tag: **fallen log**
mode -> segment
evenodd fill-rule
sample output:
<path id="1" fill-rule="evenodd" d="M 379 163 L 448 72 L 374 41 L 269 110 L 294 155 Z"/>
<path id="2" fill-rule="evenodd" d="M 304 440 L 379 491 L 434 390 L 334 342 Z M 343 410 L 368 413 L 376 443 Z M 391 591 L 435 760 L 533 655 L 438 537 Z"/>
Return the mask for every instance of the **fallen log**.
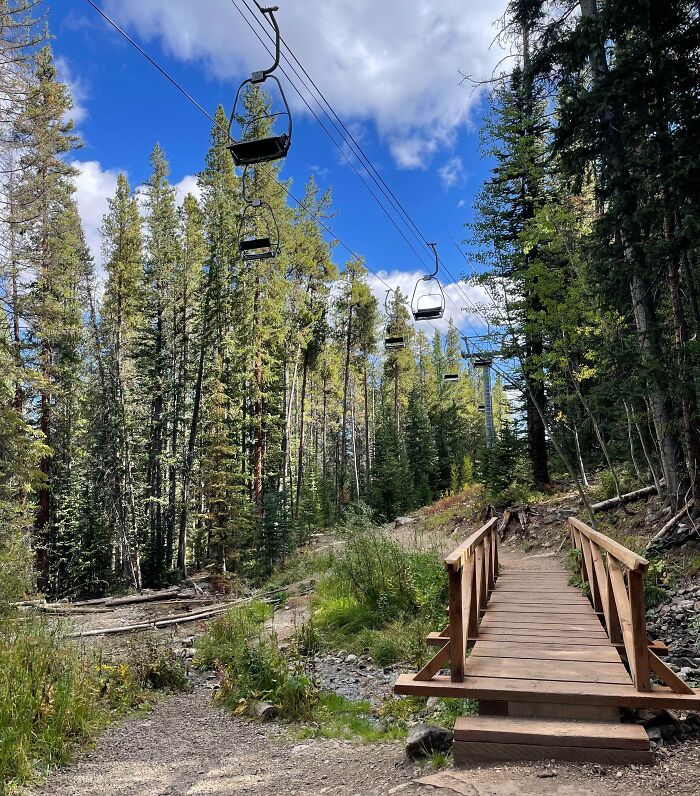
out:
<path id="1" fill-rule="evenodd" d="M 69 634 L 69 638 L 83 638 L 162 628 L 178 624 L 205 620 L 222 614 L 233 607 L 251 602 L 254 598 L 268 602 L 272 600 L 259 597 L 252 596 L 211 606 L 207 609 L 183 615 L 171 615 L 155 620 L 114 627 L 97 629 Z"/>
<path id="2" fill-rule="evenodd" d="M 689 513 L 695 502 L 694 498 L 691 498 L 683 507 L 680 511 L 664 524 L 664 526 L 654 535 L 645 548 L 645 552 L 649 550 L 652 546 L 663 539 L 675 526 L 679 522 L 686 516 L 690 517 Z"/>
<path id="3" fill-rule="evenodd" d="M 592 504 L 590 509 L 594 512 L 603 511 L 645 498 L 656 493 L 657 489 L 655 485 L 651 485 L 607 500 Z"/>

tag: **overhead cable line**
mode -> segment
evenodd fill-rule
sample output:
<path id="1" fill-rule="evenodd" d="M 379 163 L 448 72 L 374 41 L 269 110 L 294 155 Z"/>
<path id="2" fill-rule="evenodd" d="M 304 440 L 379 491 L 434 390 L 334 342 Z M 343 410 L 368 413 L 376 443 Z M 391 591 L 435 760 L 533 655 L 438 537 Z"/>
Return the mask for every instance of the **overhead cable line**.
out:
<path id="1" fill-rule="evenodd" d="M 422 257 L 388 211 L 360 171 L 357 168 L 343 147 L 339 145 L 326 125 L 309 103 L 283 66 L 280 66 L 280 70 L 319 125 L 353 170 L 394 227 L 414 253 L 417 258 Z M 235 0 L 230 0 L 231 3 L 258 40 L 268 53 L 272 54 L 270 49 L 248 19 Z M 301 84 L 303 88 L 308 89 L 298 72 L 286 56 L 283 56 Z M 267 35 L 271 37 L 271 35 L 262 21 L 254 14 L 256 21 Z M 248 12 L 254 13 L 246 3 L 246 0 L 242 0 Z M 347 143 L 335 124 L 335 130 L 339 132 L 343 141 Z"/>
<path id="2" fill-rule="evenodd" d="M 130 44 L 196 108 L 219 130 L 228 137 L 230 131 L 220 125 L 212 115 L 174 78 L 104 11 L 92 0 L 85 0 L 92 8 Z M 304 202 L 296 197 L 287 186 L 280 182 L 275 181 L 279 192 L 284 192 L 304 211 L 308 213 L 324 231 L 354 258 L 362 262 L 364 268 L 382 283 L 386 289 L 393 290 L 389 284 L 375 271 L 366 264 L 361 256 L 348 245 L 312 211 L 308 208 Z M 441 338 L 447 338 L 434 324 L 428 323 Z M 506 380 L 512 383 L 511 379 L 506 374 L 500 373 Z"/>
<path id="3" fill-rule="evenodd" d="M 287 56 L 283 52 L 283 57 L 303 87 L 316 102 L 345 144 L 367 170 L 368 175 L 390 203 L 393 209 L 399 212 L 401 219 L 420 243 L 432 250 L 430 243 L 357 141 L 293 51 L 282 35 L 280 40 L 307 79 L 307 83 Z M 344 148 L 340 146 L 286 71 L 282 69 L 287 79 L 331 141 L 338 149 L 368 190 L 379 206 L 419 259 L 423 259 L 406 237 L 350 158 Z M 464 301 L 473 308 L 473 314 L 481 318 L 488 324 L 486 318 L 444 263 L 438 258 L 439 263 Z M 271 53 L 270 49 L 241 10 L 236 0 L 229 0 L 266 50 Z M 248 0 L 240 0 L 272 43 L 274 40 L 272 34 L 248 4 Z M 462 310 L 448 293 L 447 298 L 459 314 Z M 256 0 L 251 1 L 260 9 L 262 5 Z M 314 88 L 318 97 L 315 97 L 308 83 Z M 426 273 L 430 270 L 423 260 Z M 477 334 L 476 329 L 470 324 L 473 332 Z"/>

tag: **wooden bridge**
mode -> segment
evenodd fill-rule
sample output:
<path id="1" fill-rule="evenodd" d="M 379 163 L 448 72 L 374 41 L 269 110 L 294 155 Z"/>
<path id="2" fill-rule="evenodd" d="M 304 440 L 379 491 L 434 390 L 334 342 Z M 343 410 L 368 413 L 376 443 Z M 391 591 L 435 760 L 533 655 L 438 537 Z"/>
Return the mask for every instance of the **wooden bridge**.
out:
<path id="1" fill-rule="evenodd" d="M 415 675 L 400 675 L 394 690 L 399 694 L 479 699 L 479 715 L 456 720 L 454 754 L 456 764 L 483 763 L 492 761 L 551 759 L 619 763 L 653 762 L 648 737 L 641 725 L 620 723 L 620 707 L 700 709 L 700 691 L 694 691 L 659 659 L 666 647 L 647 638 L 643 579 L 649 561 L 574 518 L 567 520 L 571 544 L 579 553 L 582 579 L 591 597 L 569 584 L 570 576 L 562 566 L 540 558 L 520 559 L 524 563 L 511 567 L 499 567 L 498 518 L 493 518 L 444 559 L 449 583 L 449 625 L 440 632 L 430 633 L 429 642 L 439 647 L 437 654 Z"/>

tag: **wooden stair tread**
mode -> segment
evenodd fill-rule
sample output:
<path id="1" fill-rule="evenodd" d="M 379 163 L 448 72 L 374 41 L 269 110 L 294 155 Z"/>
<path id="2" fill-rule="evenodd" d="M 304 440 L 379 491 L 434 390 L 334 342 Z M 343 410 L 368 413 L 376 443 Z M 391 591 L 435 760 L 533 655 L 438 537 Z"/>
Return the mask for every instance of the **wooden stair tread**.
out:
<path id="1" fill-rule="evenodd" d="M 619 722 L 583 721 L 511 717 L 505 716 L 467 716 L 457 718 L 454 729 L 455 741 L 472 741 L 526 744 L 544 744 L 554 746 L 579 746 L 616 749 L 646 750 L 650 748 L 649 738 L 642 725 L 630 724 L 623 724 Z"/>
<path id="2" fill-rule="evenodd" d="M 550 646 L 518 643 L 509 641 L 499 642 L 479 640 L 471 650 L 471 657 L 493 657 L 536 660 L 585 661 L 621 663 L 620 655 L 613 646 L 578 646 L 570 644 L 555 644 Z"/>
<path id="3" fill-rule="evenodd" d="M 418 681 L 413 674 L 403 674 L 396 680 L 395 693 L 408 695 L 435 696 L 512 701 L 551 702 L 557 703 L 593 705 L 606 705 L 622 707 L 663 707 L 693 710 L 700 710 L 700 691 L 691 694 L 676 694 L 666 687 L 652 686 L 651 692 L 639 692 L 631 684 L 585 683 L 566 681 L 551 681 L 520 678 L 465 676 L 464 681 L 453 683 L 449 676 L 437 675 L 430 681 Z"/>

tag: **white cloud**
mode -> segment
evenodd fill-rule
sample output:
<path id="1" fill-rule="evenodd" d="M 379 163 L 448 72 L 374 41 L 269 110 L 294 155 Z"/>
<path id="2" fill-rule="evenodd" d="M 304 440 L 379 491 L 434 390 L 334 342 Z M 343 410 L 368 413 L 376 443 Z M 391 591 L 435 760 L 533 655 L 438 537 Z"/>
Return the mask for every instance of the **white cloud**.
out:
<path id="1" fill-rule="evenodd" d="M 490 303 L 486 294 L 480 287 L 468 285 L 464 283 L 447 283 L 440 281 L 445 295 L 445 311 L 442 319 L 429 322 L 444 334 L 447 330 L 451 318 L 458 329 L 472 334 L 484 328 L 484 320 L 475 310 L 473 304 L 480 308 Z M 367 277 L 370 288 L 383 308 L 388 284 L 392 289 L 399 288 L 410 304 L 416 283 L 420 282 L 418 290 L 432 284 L 421 280 L 426 271 L 408 272 L 394 270 L 390 271 L 378 271 L 376 276 L 369 272 Z M 434 330 L 428 322 L 413 322 L 416 327 L 424 330 L 430 337 Z M 467 313 L 461 310 L 468 304 Z M 468 303 L 465 296 L 469 299 Z"/>
<path id="2" fill-rule="evenodd" d="M 470 123 L 470 114 L 482 96 L 460 82 L 459 71 L 479 77 L 489 76 L 502 53 L 488 49 L 494 34 L 492 22 L 501 9 L 480 0 L 443 0 L 439 3 L 417 0 L 408 4 L 403 0 L 338 0 L 323 4 L 308 0 L 286 2 L 277 14 L 284 38 L 345 122 L 373 122 L 400 167 L 423 168 L 438 150 L 453 143 L 457 129 Z M 230 88 L 221 100 L 231 103 L 238 81 L 253 70 L 268 66 L 269 57 L 231 3 L 220 0 L 108 0 L 107 9 L 145 41 L 160 40 L 167 52 L 184 61 L 201 61 L 212 75 L 226 81 Z M 295 111 L 306 112 L 293 89 L 284 85 Z M 250 20 L 263 37 L 257 21 Z"/>
<path id="3" fill-rule="evenodd" d="M 87 161 L 83 162 L 75 160 L 70 164 L 80 171 L 76 179 L 76 199 L 87 242 L 99 268 L 102 262 L 100 231 L 102 220 L 108 209 L 108 200 L 115 192 L 119 170 L 103 169 L 98 161 Z"/>
<path id="4" fill-rule="evenodd" d="M 202 192 L 195 175 L 187 175 L 173 185 L 177 193 L 177 201 L 180 206 L 182 204 L 187 194 L 190 193 L 198 200 L 200 200 Z"/>
<path id="5" fill-rule="evenodd" d="M 76 125 L 80 124 L 87 116 L 87 109 L 84 103 L 87 99 L 88 93 L 84 83 L 82 79 L 73 73 L 69 63 L 63 56 L 56 56 L 54 62 L 58 73 L 58 77 L 61 82 L 67 85 L 72 97 L 73 102 L 73 106 L 66 116 L 72 119 Z"/>
<path id="6" fill-rule="evenodd" d="M 457 206 L 459 208 L 463 208 L 466 204 L 466 200 L 462 198 L 458 201 Z"/>
<path id="7" fill-rule="evenodd" d="M 465 180 L 465 175 L 463 162 L 461 157 L 455 156 L 450 159 L 438 169 L 438 175 L 444 188 L 447 190 L 458 185 L 462 185 Z"/>

